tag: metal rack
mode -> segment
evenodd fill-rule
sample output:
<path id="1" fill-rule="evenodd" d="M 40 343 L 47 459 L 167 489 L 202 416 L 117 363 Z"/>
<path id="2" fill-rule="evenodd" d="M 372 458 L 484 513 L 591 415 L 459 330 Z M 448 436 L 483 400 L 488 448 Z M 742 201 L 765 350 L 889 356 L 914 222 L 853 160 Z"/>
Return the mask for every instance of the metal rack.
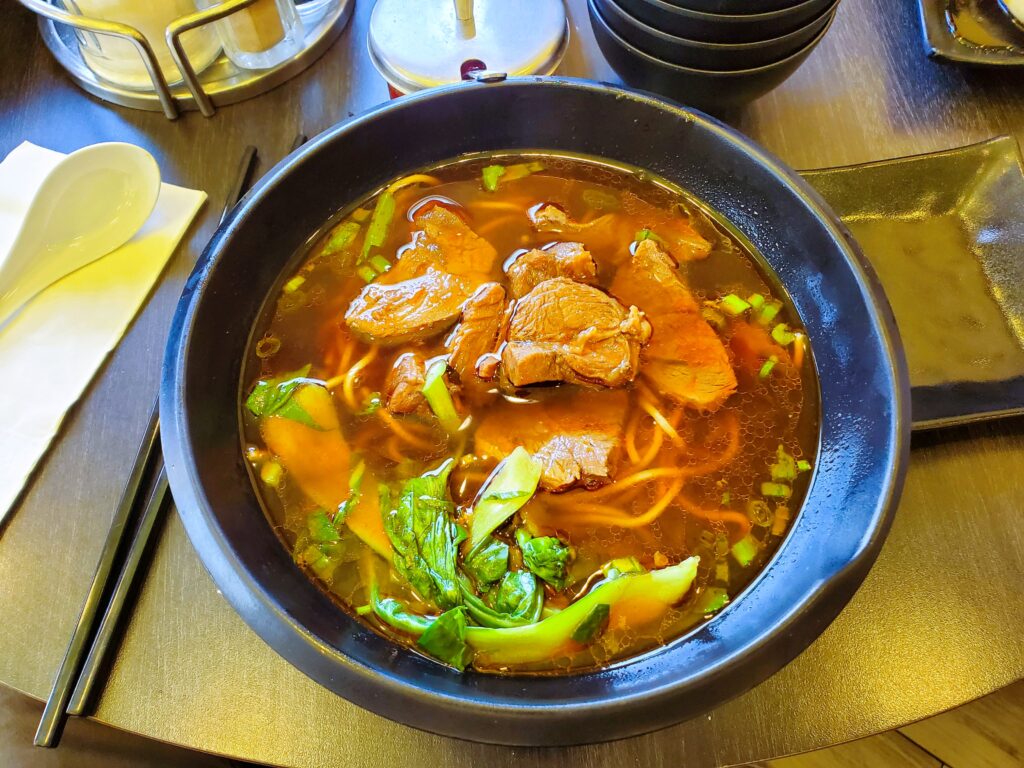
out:
<path id="1" fill-rule="evenodd" d="M 43 40 L 54 56 L 81 88 L 104 100 L 132 108 L 163 112 L 168 119 L 176 119 L 183 110 L 197 110 L 207 117 L 213 116 L 217 107 L 234 103 L 264 93 L 300 73 L 320 57 L 341 33 L 352 15 L 355 0 L 341 0 L 326 9 L 320 19 L 304 20 L 306 28 L 303 48 L 297 55 L 274 67 L 263 70 L 245 70 L 236 66 L 223 54 L 210 66 L 197 74 L 181 43 L 181 36 L 188 31 L 217 21 L 252 5 L 257 0 L 227 0 L 209 8 L 178 18 L 166 28 L 165 41 L 151 42 L 138 30 L 128 25 L 89 17 L 57 6 L 46 0 L 18 0 L 21 4 L 41 16 L 39 23 Z M 107 35 L 123 39 L 132 44 L 142 59 L 153 86 L 152 90 L 132 89 L 107 80 L 90 69 L 81 52 L 79 37 L 83 35 Z M 157 61 L 152 45 L 164 43 L 168 45 L 172 57 L 182 76 L 181 82 L 169 84 Z M 67 6 L 74 9 L 74 4 L 68 1 Z"/>

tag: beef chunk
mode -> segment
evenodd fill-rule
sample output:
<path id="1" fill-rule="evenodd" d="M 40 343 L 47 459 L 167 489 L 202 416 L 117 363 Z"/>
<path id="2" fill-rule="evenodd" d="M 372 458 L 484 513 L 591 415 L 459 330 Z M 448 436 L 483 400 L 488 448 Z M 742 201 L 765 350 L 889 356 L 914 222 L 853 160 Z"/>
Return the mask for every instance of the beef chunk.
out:
<path id="1" fill-rule="evenodd" d="M 679 276 L 674 262 L 654 240 L 640 242 L 632 259 L 618 269 L 610 289 L 612 294 L 623 301 L 641 303 L 653 329 L 652 336 L 642 355 L 643 374 L 653 381 L 657 390 L 674 400 L 702 411 L 714 411 L 736 390 L 737 382 L 726 349 L 718 336 L 701 315 L 698 304 Z"/>
<path id="2" fill-rule="evenodd" d="M 386 406 L 391 413 L 401 415 L 413 413 L 426 403 L 422 391 L 425 375 L 425 363 L 422 356 L 415 352 L 406 352 L 396 359 L 385 380 L 384 391 Z"/>
<path id="3" fill-rule="evenodd" d="M 580 484 L 591 489 L 610 481 L 624 423 L 628 395 L 621 391 L 589 391 L 583 390 L 537 403 L 523 404 L 505 403 L 487 411 L 476 432 L 476 447 L 479 452 L 502 459 L 520 445 L 530 452 L 542 465 L 541 487 L 551 491 L 563 491 Z"/>
<path id="4" fill-rule="evenodd" d="M 498 283 L 484 283 L 464 305 L 461 320 L 447 341 L 446 346 L 450 352 L 449 365 L 458 374 L 463 390 L 472 395 L 486 386 L 482 378 L 477 372 L 477 362 L 481 357 L 496 350 L 506 326 L 506 292 Z"/>
<path id="5" fill-rule="evenodd" d="M 627 308 L 601 290 L 564 278 L 556 278 L 540 283 L 516 304 L 501 357 L 503 371 L 511 385 L 520 387 L 535 383 L 559 381 L 617 387 L 632 381 L 637 373 L 640 347 L 650 336 L 651 326 L 635 306 Z"/>
<path id="6" fill-rule="evenodd" d="M 474 286 L 491 279 L 497 258 L 497 252 L 490 243 L 473 232 L 458 215 L 443 207 L 435 207 L 415 220 L 421 228 L 413 234 L 410 244 L 403 249 L 396 265 L 382 279 L 387 282 L 397 282 L 421 275 L 431 267 L 468 279 Z"/>
<path id="7" fill-rule="evenodd" d="M 421 276 L 395 283 L 376 281 L 367 285 L 351 303 L 345 315 L 345 321 L 351 330 L 365 340 L 384 345 L 392 345 L 436 335 L 451 326 L 460 314 L 464 303 L 472 294 L 475 286 L 465 278 L 428 267 Z"/>
<path id="8" fill-rule="evenodd" d="M 573 242 L 558 243 L 546 249 L 534 249 L 521 254 L 505 267 L 505 271 L 509 280 L 512 295 L 517 298 L 522 297 L 542 281 L 558 277 L 565 277 L 582 283 L 591 284 L 596 282 L 596 265 L 592 256 L 581 243 Z"/>

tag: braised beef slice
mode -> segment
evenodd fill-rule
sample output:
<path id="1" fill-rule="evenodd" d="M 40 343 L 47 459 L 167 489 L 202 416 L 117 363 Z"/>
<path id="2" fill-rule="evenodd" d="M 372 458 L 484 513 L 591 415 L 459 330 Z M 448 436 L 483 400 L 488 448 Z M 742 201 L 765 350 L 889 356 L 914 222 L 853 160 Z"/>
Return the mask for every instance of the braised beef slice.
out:
<path id="1" fill-rule="evenodd" d="M 704 259 L 709 255 L 712 249 L 712 243 L 698 232 L 692 224 L 689 218 L 679 216 L 675 216 L 658 225 L 653 229 L 661 239 L 663 246 L 677 262 L 683 262 Z"/>
<path id="2" fill-rule="evenodd" d="M 609 259 L 625 258 L 625 247 L 634 237 L 636 229 L 634 219 L 615 212 L 606 213 L 588 222 L 577 222 L 556 206 L 547 204 L 532 207 L 529 213 L 534 229 L 540 232 L 559 234 L 571 234 L 573 240 L 581 242 L 590 252 L 606 254 Z"/>
<path id="3" fill-rule="evenodd" d="M 426 403 L 422 391 L 425 375 L 425 363 L 421 355 L 415 352 L 406 352 L 397 358 L 384 383 L 384 393 L 387 409 L 392 413 L 401 415 L 413 413 Z"/>
<path id="4" fill-rule="evenodd" d="M 509 280 L 512 295 L 517 298 L 523 296 L 543 281 L 557 277 L 565 277 L 582 283 L 591 284 L 597 283 L 596 265 L 592 256 L 581 243 L 576 242 L 556 243 L 546 249 L 534 249 L 521 254 L 505 267 L 505 272 Z"/>
<path id="5" fill-rule="evenodd" d="M 625 307 L 615 299 L 598 289 L 566 278 L 555 278 L 540 283 L 516 303 L 501 357 L 502 369 L 510 384 L 516 388 L 542 382 L 559 381 L 617 387 L 632 381 L 637 373 L 640 347 L 650 338 L 651 326 L 635 306 Z"/>
<path id="6" fill-rule="evenodd" d="M 468 279 L 476 285 L 491 279 L 497 258 L 497 252 L 489 242 L 476 234 L 458 215 L 443 207 L 435 207 L 415 219 L 420 228 L 414 233 L 410 244 L 400 251 L 400 256 L 394 267 L 381 279 L 385 282 L 397 282 L 421 275 L 431 266 L 437 269 Z"/>
<path id="7" fill-rule="evenodd" d="M 460 383 L 467 393 L 473 393 L 487 386 L 477 371 L 477 362 L 483 356 L 496 350 L 505 329 L 506 321 L 506 292 L 498 283 L 484 283 L 465 303 L 460 321 L 446 343 L 449 353 L 449 365 L 458 375 Z"/>
<path id="8" fill-rule="evenodd" d="M 411 243 L 401 250 L 397 262 L 389 271 L 366 286 L 349 306 L 344 319 L 349 327 L 364 339 L 385 345 L 426 338 L 448 329 L 459 316 L 463 304 L 493 272 L 497 255 L 490 243 L 476 235 L 460 217 L 445 208 L 435 207 L 416 220 L 421 228 L 415 232 Z"/>
<path id="9" fill-rule="evenodd" d="M 574 392 L 570 403 L 563 398 L 532 404 L 503 403 L 485 413 L 476 433 L 476 447 L 478 452 L 503 459 L 520 444 L 542 464 L 541 486 L 550 491 L 563 491 L 580 484 L 589 488 L 597 487 L 610 481 L 618 448 L 620 444 L 627 401 L 627 393 L 620 391 L 584 391 Z"/>
<path id="10" fill-rule="evenodd" d="M 632 259 L 617 270 L 609 292 L 624 302 L 632 302 L 642 305 L 653 329 L 652 336 L 642 354 L 642 371 L 654 383 L 658 391 L 676 401 L 703 411 L 714 411 L 736 390 L 737 382 L 728 354 L 720 338 L 701 315 L 698 303 L 682 281 L 672 260 L 654 240 L 643 240 L 637 247 Z"/>
<path id="11" fill-rule="evenodd" d="M 374 282 L 367 285 L 351 303 L 345 315 L 345 321 L 350 329 L 364 340 L 384 345 L 392 345 L 436 335 L 451 326 L 460 314 L 464 303 L 472 294 L 475 286 L 469 279 L 428 267 L 421 276 L 395 283 Z"/>

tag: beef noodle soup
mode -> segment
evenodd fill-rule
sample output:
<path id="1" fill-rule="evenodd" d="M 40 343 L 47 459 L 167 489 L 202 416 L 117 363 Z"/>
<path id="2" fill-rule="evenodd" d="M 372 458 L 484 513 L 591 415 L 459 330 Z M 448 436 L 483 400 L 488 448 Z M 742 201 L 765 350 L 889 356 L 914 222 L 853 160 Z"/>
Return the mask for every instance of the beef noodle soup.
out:
<path id="1" fill-rule="evenodd" d="M 270 519 L 298 563 L 341 607 L 390 638 L 451 667 L 501 673 L 564 672 L 604 665 L 663 645 L 725 608 L 758 573 L 782 541 L 806 492 L 817 438 L 817 386 L 804 334 L 784 296 L 735 234 L 685 193 L 640 171 L 580 157 L 518 154 L 473 157 L 404 177 L 352 207 L 322 236 L 271 301 L 247 359 L 242 405 L 244 450 Z"/>

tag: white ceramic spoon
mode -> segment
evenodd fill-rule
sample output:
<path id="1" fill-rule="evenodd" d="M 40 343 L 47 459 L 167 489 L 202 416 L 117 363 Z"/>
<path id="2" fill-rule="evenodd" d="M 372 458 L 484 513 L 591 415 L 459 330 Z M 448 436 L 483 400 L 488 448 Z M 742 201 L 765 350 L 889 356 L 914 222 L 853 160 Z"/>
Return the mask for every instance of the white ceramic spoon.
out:
<path id="1" fill-rule="evenodd" d="M 128 143 L 103 143 L 83 148 L 68 155 L 47 174 L 31 202 L 9 252 L 0 256 L 0 326 L 37 294 L 63 277 L 117 249 L 137 233 L 153 211 L 160 189 L 160 173 L 156 161 L 147 151 Z"/>

